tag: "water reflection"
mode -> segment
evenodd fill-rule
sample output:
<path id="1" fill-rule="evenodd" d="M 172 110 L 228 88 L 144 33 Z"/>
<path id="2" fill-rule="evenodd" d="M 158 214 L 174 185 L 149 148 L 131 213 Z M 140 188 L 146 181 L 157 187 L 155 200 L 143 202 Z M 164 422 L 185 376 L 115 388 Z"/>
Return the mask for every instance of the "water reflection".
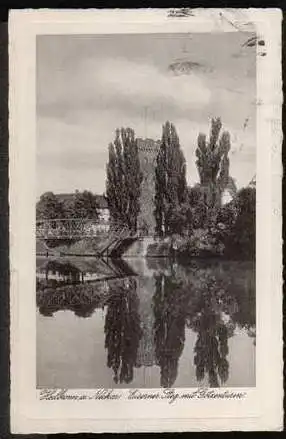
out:
<path id="1" fill-rule="evenodd" d="M 218 387 L 223 384 L 228 380 L 229 372 L 229 364 L 227 357 L 229 351 L 228 344 L 228 339 L 233 336 L 235 326 L 230 317 L 231 310 L 236 308 L 236 304 L 232 299 L 231 294 L 225 289 L 224 284 L 220 281 L 219 276 L 213 276 L 205 269 L 200 277 L 201 286 L 193 285 L 194 300 L 189 308 L 189 312 L 187 324 L 191 328 L 197 333 L 197 338 L 194 349 L 194 363 L 196 367 L 196 377 L 198 381 L 202 381 L 206 375 L 209 387 Z"/>
<path id="2" fill-rule="evenodd" d="M 228 348 L 228 332 L 224 323 L 218 320 L 216 315 L 205 310 L 195 324 L 196 330 L 198 332 L 198 336 L 195 347 L 194 362 L 196 366 L 196 376 L 198 381 L 201 381 L 207 373 L 210 387 L 219 387 L 219 377 L 223 385 L 228 380 L 229 364 L 227 360 Z"/>
<path id="3" fill-rule="evenodd" d="M 155 322 L 154 326 L 155 338 L 155 347 L 157 364 L 160 366 L 160 385 L 163 387 L 172 387 L 177 377 L 178 369 L 178 363 L 184 347 L 185 337 L 186 306 L 187 302 L 187 297 L 181 282 L 176 282 L 174 275 L 168 276 L 164 274 L 155 275 L 155 293 L 153 298 Z"/>
<path id="4" fill-rule="evenodd" d="M 38 385 L 81 387 L 88 385 L 95 387 L 168 387 L 176 386 L 189 387 L 201 384 L 213 387 L 232 385 L 250 386 L 255 384 L 254 362 L 255 326 L 255 288 L 253 264 L 246 262 L 196 261 L 185 267 L 163 259 L 118 261 L 106 261 L 75 258 L 74 260 L 37 260 L 37 304 L 40 315 L 38 337 Z M 85 352 L 85 360 L 77 364 L 77 358 L 70 362 L 71 351 L 67 341 L 67 334 L 77 340 L 79 330 L 83 341 L 89 337 L 99 338 L 99 352 Z M 57 351 L 52 342 L 52 325 L 45 317 L 54 317 L 54 328 L 59 326 L 61 333 L 61 348 Z M 89 318 L 92 325 L 97 325 L 94 335 L 76 321 L 80 317 Z M 73 376 L 67 384 L 60 376 L 65 363 L 69 365 L 69 373 Z M 74 312 L 74 318 L 65 323 L 65 317 L 57 311 Z M 92 371 L 93 382 L 85 382 L 84 373 L 90 367 Z M 241 371 L 240 365 L 248 365 L 249 370 Z M 98 321 L 98 313 L 101 309 L 102 320 Z M 101 356 L 105 348 L 105 361 Z M 149 382 L 145 372 L 149 370 Z M 180 364 L 188 365 L 183 370 Z M 53 383 L 49 373 L 53 373 Z"/>
<path id="5" fill-rule="evenodd" d="M 130 279 L 120 286 L 111 289 L 109 297 L 107 301 L 107 309 L 104 328 L 105 336 L 105 346 L 107 350 L 107 366 L 113 370 L 115 383 L 130 383 L 133 379 L 133 370 L 135 366 L 140 339 L 142 335 L 140 324 L 140 317 L 138 312 L 139 308 L 139 299 L 137 293 L 137 285 L 135 279 Z"/>

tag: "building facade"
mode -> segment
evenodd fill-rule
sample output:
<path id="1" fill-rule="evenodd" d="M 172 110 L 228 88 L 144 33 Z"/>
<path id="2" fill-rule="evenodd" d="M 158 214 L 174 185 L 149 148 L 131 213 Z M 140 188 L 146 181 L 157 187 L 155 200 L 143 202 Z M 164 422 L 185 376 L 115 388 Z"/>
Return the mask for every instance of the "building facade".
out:
<path id="1" fill-rule="evenodd" d="M 106 197 L 103 195 L 96 195 L 96 199 L 98 207 L 98 211 L 99 221 L 104 223 L 108 223 L 110 219 L 110 212 L 108 207 L 108 203 Z"/>
<path id="2" fill-rule="evenodd" d="M 141 186 L 140 205 L 140 211 L 138 216 L 137 227 L 143 231 L 145 235 L 154 235 L 156 225 L 154 212 L 155 208 L 155 204 L 154 200 L 155 194 L 155 175 L 156 161 L 160 145 L 160 141 L 155 141 L 151 139 L 144 139 L 138 138 L 137 142 L 141 172 L 143 173 L 143 178 Z"/>

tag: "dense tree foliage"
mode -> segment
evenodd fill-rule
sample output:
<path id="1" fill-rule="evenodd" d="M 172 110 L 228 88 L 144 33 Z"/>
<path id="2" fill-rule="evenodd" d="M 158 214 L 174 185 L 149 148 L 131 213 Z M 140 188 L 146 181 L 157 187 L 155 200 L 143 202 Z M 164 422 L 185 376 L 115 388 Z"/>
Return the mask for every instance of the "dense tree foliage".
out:
<path id="1" fill-rule="evenodd" d="M 256 208 L 255 195 L 256 189 L 251 187 L 240 189 L 231 202 L 210 211 L 205 204 L 204 197 L 194 190 L 189 191 L 189 208 L 181 207 L 180 212 L 182 216 L 180 219 L 188 236 L 179 245 L 177 253 L 179 257 L 198 256 L 225 256 L 235 259 L 254 259 L 255 255 L 256 232 L 255 215 Z"/>
<path id="2" fill-rule="evenodd" d="M 72 214 L 75 218 L 92 219 L 98 219 L 98 205 L 96 196 L 89 191 L 84 191 L 82 192 L 76 192 L 72 208 Z"/>
<path id="3" fill-rule="evenodd" d="M 255 253 L 255 187 L 246 187 L 237 192 L 235 181 L 229 174 L 229 153 L 231 146 L 229 132 L 223 131 L 220 118 L 212 118 L 209 138 L 204 134 L 199 134 L 196 151 L 196 161 L 200 182 L 192 187 L 187 187 L 186 178 L 186 163 L 175 126 L 168 121 L 162 126 L 162 136 L 155 166 L 155 192 L 154 196 L 155 208 L 156 233 L 161 237 L 169 237 L 171 252 L 174 252 L 173 240 L 180 237 L 181 241 L 176 247 L 177 254 L 185 256 L 223 256 L 254 259 Z M 134 131 L 130 128 L 116 129 L 114 142 L 109 145 L 109 158 L 106 171 L 106 194 L 111 220 L 136 231 L 138 214 L 143 206 L 140 206 L 141 185 L 143 177 L 140 166 L 137 142 Z M 43 194 L 37 205 L 37 219 L 53 219 L 74 217 L 88 219 L 98 218 L 97 197 L 88 191 L 78 192 L 68 201 L 50 192 Z"/>
<path id="4" fill-rule="evenodd" d="M 168 121 L 163 125 L 162 134 L 162 138 L 158 155 L 155 173 L 155 208 L 156 230 L 159 235 L 169 235 L 176 231 L 177 224 L 177 220 L 176 216 L 181 204 L 185 202 L 186 196 L 186 163 L 183 152 L 180 146 L 179 138 L 174 125 Z"/>
<path id="5" fill-rule="evenodd" d="M 140 194 L 140 188 L 142 180 L 142 174 L 140 170 L 140 165 L 138 153 L 138 149 L 134 131 L 129 128 L 121 128 L 121 130 L 117 129 L 114 142 L 109 145 L 109 160 L 107 166 L 107 170 L 106 191 L 111 218 L 115 221 L 129 226 L 131 229 L 136 230 L 137 224 L 137 219 L 140 208 L 139 200 Z"/>
<path id="6" fill-rule="evenodd" d="M 81 192 L 77 191 L 74 195 L 69 196 L 68 199 L 61 200 L 61 196 L 56 195 L 51 192 L 44 193 L 38 202 L 36 208 L 36 213 L 37 219 L 62 219 L 74 217 L 74 218 L 93 219 L 98 219 L 98 208 L 97 197 L 89 191 L 85 191 Z"/>
<path id="7" fill-rule="evenodd" d="M 40 198 L 37 204 L 36 209 L 36 215 L 37 219 L 56 219 L 65 218 L 66 214 L 65 207 L 63 203 L 59 200 L 53 192 L 45 192 Z"/>
<path id="8" fill-rule="evenodd" d="M 238 257 L 249 258 L 251 259 L 255 257 L 256 233 L 256 188 L 248 187 L 242 189 L 238 192 L 236 197 L 230 206 L 231 210 L 235 212 L 235 220 L 231 220 L 228 235 L 225 241 L 227 253 Z"/>
<path id="9" fill-rule="evenodd" d="M 196 162 L 200 179 L 201 186 L 205 194 L 205 199 L 207 207 L 211 209 L 215 207 L 220 206 L 222 194 L 228 183 L 229 177 L 229 161 L 228 154 L 231 146 L 230 141 L 230 134 L 226 131 L 221 132 L 222 124 L 220 118 L 216 118 L 211 120 L 211 128 L 208 142 L 205 134 L 200 133 L 198 137 L 198 143 L 196 151 L 197 158 Z"/>

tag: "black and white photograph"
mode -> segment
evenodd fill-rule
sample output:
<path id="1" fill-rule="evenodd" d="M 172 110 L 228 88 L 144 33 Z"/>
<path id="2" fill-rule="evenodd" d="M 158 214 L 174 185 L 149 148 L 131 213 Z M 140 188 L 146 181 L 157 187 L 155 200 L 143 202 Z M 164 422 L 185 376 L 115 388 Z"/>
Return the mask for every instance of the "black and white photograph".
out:
<path id="1" fill-rule="evenodd" d="M 14 433 L 142 432 L 177 431 L 280 430 L 282 423 L 282 349 L 281 158 L 281 17 L 278 10 L 199 10 L 186 8 L 178 10 L 130 10 L 16 11 L 10 19 L 10 128 L 11 370 L 12 429 Z"/>
<path id="2" fill-rule="evenodd" d="M 258 44 L 263 55 L 264 41 L 246 32 L 229 33 L 197 34 L 62 35 L 38 36 L 36 41 L 37 133 L 36 277 L 37 281 L 37 387 L 42 388 L 123 388 L 192 387 L 255 387 L 255 344 L 256 340 L 255 295 L 256 119 L 256 49 Z"/>

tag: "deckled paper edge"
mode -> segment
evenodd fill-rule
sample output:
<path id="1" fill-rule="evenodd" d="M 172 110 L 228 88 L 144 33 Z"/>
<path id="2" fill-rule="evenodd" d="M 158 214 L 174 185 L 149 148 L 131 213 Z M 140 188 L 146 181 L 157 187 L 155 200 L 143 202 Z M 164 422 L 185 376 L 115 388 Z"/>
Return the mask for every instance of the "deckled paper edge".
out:
<path id="1" fill-rule="evenodd" d="M 276 406 L 264 412 L 265 416 L 257 422 L 257 418 L 248 418 L 240 419 L 224 419 L 220 418 L 191 420 L 186 418 L 175 422 L 171 419 L 143 419 L 117 420 L 113 426 L 110 420 L 78 419 L 67 420 L 62 419 L 44 420 L 26 416 L 22 401 L 22 388 L 18 387 L 19 368 L 26 369 L 27 363 L 23 362 L 24 354 L 32 353 L 34 349 L 24 348 L 21 336 L 22 312 L 19 294 L 23 292 L 23 273 L 25 266 L 23 259 L 19 259 L 19 249 L 25 242 L 24 226 L 26 217 L 20 213 L 33 193 L 28 193 L 28 186 L 23 183 L 23 191 L 19 183 L 21 162 L 24 158 L 19 142 L 29 148 L 28 140 L 33 138 L 33 129 L 23 121 L 24 113 L 20 111 L 23 106 L 19 100 L 19 87 L 24 87 L 18 79 L 22 72 L 17 68 L 18 56 L 13 50 L 17 31 L 32 31 L 32 22 L 41 21 L 41 25 L 49 19 L 62 21 L 64 16 L 69 20 L 81 21 L 85 29 L 92 24 L 92 14 L 96 14 L 101 20 L 105 19 L 110 20 L 110 11 L 53 11 L 49 10 L 35 11 L 12 11 L 9 24 L 10 42 L 10 94 L 9 98 L 10 116 L 10 206 L 11 213 L 10 228 L 11 268 L 11 364 L 12 380 L 11 395 L 12 399 L 11 410 L 12 429 L 14 433 L 98 432 L 109 431 L 175 431 L 276 430 L 282 429 L 282 398 L 283 392 L 282 379 L 282 290 L 281 181 L 282 172 L 281 159 L 281 143 L 282 139 L 281 120 L 282 87 L 281 72 L 281 30 L 279 26 L 281 22 L 281 14 L 279 10 L 207 10 L 201 9 L 202 16 L 209 12 L 219 29 L 222 25 L 222 12 L 230 28 L 235 22 L 235 17 L 242 12 L 250 16 L 260 14 L 261 20 L 265 20 L 270 28 L 274 23 L 273 31 L 276 35 L 277 49 L 274 62 L 275 68 L 274 83 L 270 84 L 275 97 L 272 107 L 272 117 L 268 120 L 266 130 L 270 130 L 272 147 L 268 157 L 272 163 L 268 180 L 270 187 L 263 185 L 269 204 L 268 220 L 272 222 L 271 233 L 263 237 L 263 247 L 269 250 L 268 260 L 271 264 L 271 303 L 272 313 L 269 320 L 274 324 L 269 331 L 273 338 L 273 331 L 275 327 L 276 341 L 269 339 L 268 344 L 275 354 L 271 369 L 273 375 L 272 386 L 265 388 L 265 397 L 270 402 L 274 394 Z M 131 14 L 136 14 L 136 20 L 142 24 L 151 13 L 157 17 L 167 11 L 150 9 L 146 11 L 140 10 L 140 21 L 137 11 L 112 11 L 114 21 L 114 14 L 130 14 L 127 19 L 132 20 Z M 24 33 L 22 35 L 22 41 L 20 45 L 25 54 L 29 52 L 29 47 L 25 45 Z M 181 28 L 187 29 L 189 23 L 185 17 Z M 24 108 L 33 111 L 33 103 L 29 102 Z M 33 253 L 33 244 L 31 243 L 28 249 Z M 261 401 L 261 407 L 267 408 L 267 404 Z M 257 175 L 257 185 L 262 184 L 263 174 L 260 183 Z M 265 106 L 261 105 L 258 111 L 263 111 Z M 267 353 L 268 361 L 271 356 L 268 349 Z M 29 164 L 26 160 L 26 172 Z M 258 229 L 261 224 L 258 217 Z M 30 217 L 33 222 L 33 212 Z M 34 204 L 28 207 L 34 208 Z"/>

